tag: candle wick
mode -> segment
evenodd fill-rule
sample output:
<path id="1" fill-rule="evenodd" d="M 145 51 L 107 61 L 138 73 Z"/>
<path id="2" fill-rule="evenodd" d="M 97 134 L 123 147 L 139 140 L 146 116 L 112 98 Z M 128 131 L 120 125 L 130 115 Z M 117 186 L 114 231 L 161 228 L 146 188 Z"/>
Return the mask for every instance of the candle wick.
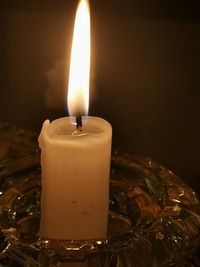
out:
<path id="1" fill-rule="evenodd" d="M 88 134 L 82 130 L 82 117 L 81 115 L 77 115 L 76 118 L 76 127 L 77 129 L 71 134 L 74 136 L 84 136 Z"/>
<path id="2" fill-rule="evenodd" d="M 82 128 L 82 117 L 79 113 L 76 117 L 76 126 L 77 130 L 81 130 Z"/>

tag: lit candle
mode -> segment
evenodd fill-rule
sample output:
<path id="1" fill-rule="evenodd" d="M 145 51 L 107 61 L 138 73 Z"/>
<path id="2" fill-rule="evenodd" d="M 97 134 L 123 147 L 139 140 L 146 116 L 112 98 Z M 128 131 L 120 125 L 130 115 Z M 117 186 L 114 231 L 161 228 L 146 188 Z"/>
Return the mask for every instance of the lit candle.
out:
<path id="1" fill-rule="evenodd" d="M 75 22 L 72 48 L 68 92 L 68 106 L 71 117 L 61 118 L 50 122 L 47 119 L 43 124 L 42 130 L 39 137 L 39 143 L 41 150 L 42 182 L 40 236 L 47 238 L 60 239 L 66 240 L 101 239 L 106 238 L 107 234 L 108 211 L 109 205 L 109 186 L 110 164 L 111 147 L 112 129 L 109 123 L 102 119 L 96 117 L 82 116 L 87 114 L 89 97 L 90 49 L 90 27 L 89 6 L 87 0 L 81 0 L 78 7 Z"/>

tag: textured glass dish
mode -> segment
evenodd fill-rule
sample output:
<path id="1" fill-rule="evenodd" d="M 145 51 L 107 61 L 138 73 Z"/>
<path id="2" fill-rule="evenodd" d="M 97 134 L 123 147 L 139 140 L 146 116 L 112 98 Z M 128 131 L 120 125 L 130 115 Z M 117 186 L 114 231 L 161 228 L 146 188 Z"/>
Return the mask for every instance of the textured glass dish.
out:
<path id="1" fill-rule="evenodd" d="M 1 160 L 0 171 L 0 266 L 64 266 L 121 267 L 170 266 L 176 264 L 180 266 L 199 266 L 183 262 L 194 250 L 200 244 L 200 206 L 196 195 L 182 180 L 156 162 L 144 157 L 125 155 L 115 151 L 112 156 L 112 163 L 110 187 L 110 202 L 108 240 L 66 241 L 40 239 L 37 235 L 39 229 L 40 211 L 40 185 L 41 173 L 38 153 L 25 157 L 26 152 L 20 154 L 21 159 L 16 161 L 15 153 L 7 159 Z M 33 146 L 29 146 L 27 141 L 27 150 L 32 153 Z M 24 140 L 24 132 L 19 133 Z"/>

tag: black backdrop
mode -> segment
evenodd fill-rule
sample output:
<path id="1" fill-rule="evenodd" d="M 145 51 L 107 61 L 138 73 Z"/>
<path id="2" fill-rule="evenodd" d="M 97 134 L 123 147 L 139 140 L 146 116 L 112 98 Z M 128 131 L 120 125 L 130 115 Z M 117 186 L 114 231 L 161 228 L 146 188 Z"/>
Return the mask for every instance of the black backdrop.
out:
<path id="1" fill-rule="evenodd" d="M 92 57 L 90 114 L 106 118 L 113 125 L 113 145 L 135 154 L 145 154 L 157 160 L 174 171 L 185 179 L 194 187 L 200 187 L 198 180 L 200 176 L 200 80 L 200 22 L 198 1 L 184 0 L 150 1 L 92 0 L 91 4 L 92 36 Z M 47 118 L 52 119 L 66 115 L 65 93 L 67 86 L 69 58 L 73 21 L 77 2 L 73 0 L 43 1 L 5 1 L 1 0 L 0 6 L 0 121 L 9 121 L 19 126 L 39 131 L 43 120 Z"/>

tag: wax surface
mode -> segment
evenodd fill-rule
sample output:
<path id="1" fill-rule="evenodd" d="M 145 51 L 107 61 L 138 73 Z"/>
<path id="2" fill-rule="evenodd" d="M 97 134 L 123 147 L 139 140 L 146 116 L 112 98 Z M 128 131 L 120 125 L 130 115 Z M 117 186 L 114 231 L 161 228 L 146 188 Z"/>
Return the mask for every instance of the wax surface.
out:
<path id="1" fill-rule="evenodd" d="M 109 123 L 100 118 L 94 117 L 83 117 L 83 130 L 87 134 L 78 136 L 71 134 L 77 129 L 71 117 L 57 119 L 51 123 L 47 119 L 44 123 L 39 139 L 39 143 L 41 150 L 42 180 L 41 209 L 40 236 L 48 238 L 63 239 L 67 240 L 72 239 L 77 240 L 106 238 L 107 232 L 107 228 L 109 201 L 109 184 L 111 145 L 112 129 Z"/>

